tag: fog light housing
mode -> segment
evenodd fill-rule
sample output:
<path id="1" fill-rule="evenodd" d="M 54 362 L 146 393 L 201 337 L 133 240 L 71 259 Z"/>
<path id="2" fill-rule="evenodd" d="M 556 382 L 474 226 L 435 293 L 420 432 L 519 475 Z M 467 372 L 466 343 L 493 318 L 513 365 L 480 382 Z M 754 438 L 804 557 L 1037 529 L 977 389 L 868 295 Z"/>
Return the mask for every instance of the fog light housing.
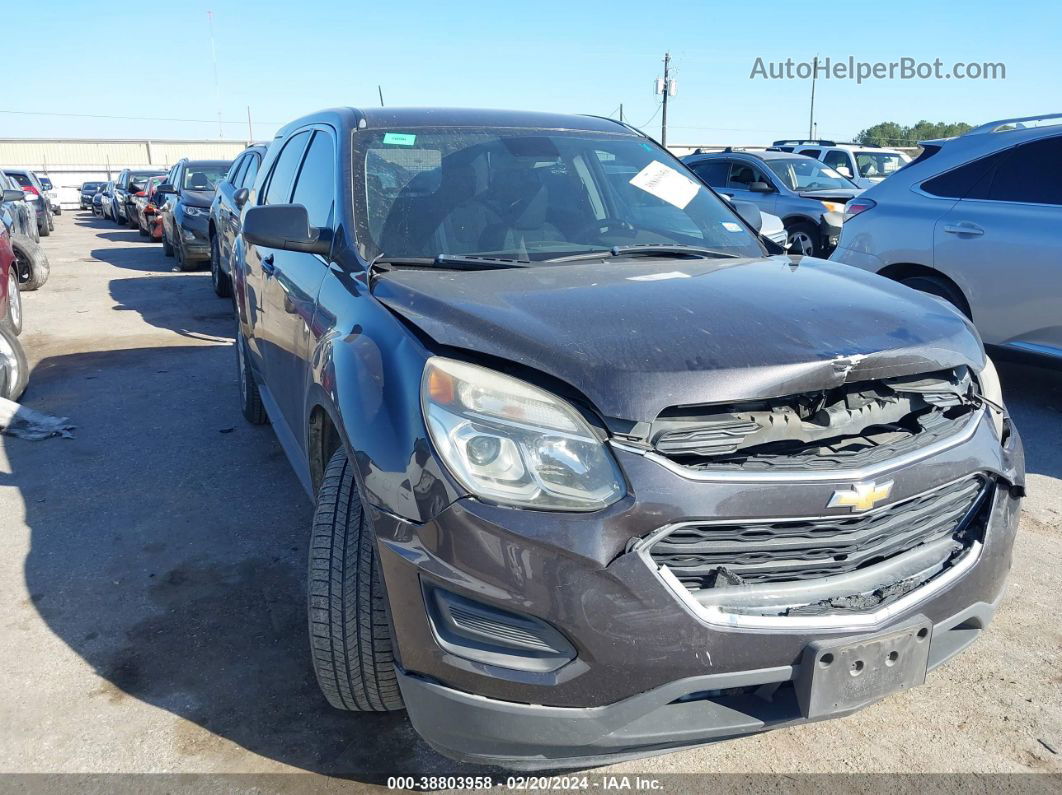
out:
<path id="1" fill-rule="evenodd" d="M 436 586 L 424 584 L 424 597 L 432 629 L 436 640 L 443 649 L 459 657 L 495 666 L 525 671 L 542 673 L 556 670 L 576 657 L 576 650 L 559 631 L 540 619 L 500 609 L 450 592 Z"/>

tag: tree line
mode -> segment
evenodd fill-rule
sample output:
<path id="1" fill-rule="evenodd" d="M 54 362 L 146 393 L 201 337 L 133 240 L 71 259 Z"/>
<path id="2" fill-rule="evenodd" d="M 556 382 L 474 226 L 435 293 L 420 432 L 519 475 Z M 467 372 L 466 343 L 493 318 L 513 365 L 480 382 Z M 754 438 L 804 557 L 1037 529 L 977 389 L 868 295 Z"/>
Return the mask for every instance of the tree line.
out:
<path id="1" fill-rule="evenodd" d="M 860 131 L 855 138 L 856 143 L 867 145 L 913 147 L 923 140 L 958 136 L 972 129 L 972 125 L 962 122 L 953 123 L 945 122 L 931 122 L 922 120 L 911 126 L 907 126 L 894 122 L 882 122 Z"/>

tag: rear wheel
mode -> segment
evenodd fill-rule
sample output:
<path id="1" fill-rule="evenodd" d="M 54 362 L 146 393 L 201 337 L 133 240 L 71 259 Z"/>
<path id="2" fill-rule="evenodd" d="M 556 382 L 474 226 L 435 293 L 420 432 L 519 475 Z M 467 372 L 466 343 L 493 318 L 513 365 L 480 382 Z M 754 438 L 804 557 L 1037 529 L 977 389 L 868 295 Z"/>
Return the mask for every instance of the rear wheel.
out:
<path id="1" fill-rule="evenodd" d="M 260 425 L 268 423 L 269 419 L 261 399 L 261 396 L 250 365 L 247 349 L 247 345 L 239 319 L 237 319 L 237 329 L 235 345 L 237 352 L 237 363 L 241 405 L 241 409 L 244 416 L 251 424 Z"/>
<path id="2" fill-rule="evenodd" d="M 898 280 L 903 284 L 914 289 L 942 298 L 957 308 L 967 317 L 971 316 L 969 305 L 960 291 L 946 280 L 929 275 L 915 275 Z"/>
<path id="3" fill-rule="evenodd" d="M 317 497 L 310 547 L 308 586 L 308 615 L 312 659 L 319 685 L 330 705 L 340 709 L 365 712 L 383 712 L 403 709 L 403 703 L 397 681 L 386 593 L 382 581 L 371 522 L 361 503 L 351 463 L 341 447 L 332 457 L 325 471 Z"/>
<path id="4" fill-rule="evenodd" d="M 22 291 L 31 291 L 39 289 L 47 281 L 50 271 L 50 263 L 43 249 L 33 241 L 23 236 L 12 239 L 12 246 L 15 256 L 15 266 Z"/>
<path id="5" fill-rule="evenodd" d="M 215 234 L 211 239 L 211 254 L 210 263 L 212 282 L 215 293 L 220 297 L 230 297 L 232 293 L 229 277 L 222 269 L 220 263 L 220 249 L 217 236 Z"/>
<path id="6" fill-rule="evenodd" d="M 50 221 L 49 219 L 45 218 L 42 220 L 38 220 L 38 233 L 40 237 L 45 237 L 49 236 L 51 232 Z"/>
<path id="7" fill-rule="evenodd" d="M 22 332 L 23 322 L 21 295 L 19 288 L 18 278 L 15 267 L 9 269 L 7 290 L 8 288 L 8 301 L 6 321 L 16 336 Z"/>
<path id="8" fill-rule="evenodd" d="M 17 401 L 22 395 L 25 390 L 28 379 L 28 364 L 24 350 L 14 333 L 9 329 L 5 323 L 0 323 L 0 396 L 10 400 Z"/>
<path id="9" fill-rule="evenodd" d="M 138 232 L 141 237 L 146 237 L 150 234 L 148 229 L 143 220 L 143 217 L 138 214 L 137 221 Z"/>

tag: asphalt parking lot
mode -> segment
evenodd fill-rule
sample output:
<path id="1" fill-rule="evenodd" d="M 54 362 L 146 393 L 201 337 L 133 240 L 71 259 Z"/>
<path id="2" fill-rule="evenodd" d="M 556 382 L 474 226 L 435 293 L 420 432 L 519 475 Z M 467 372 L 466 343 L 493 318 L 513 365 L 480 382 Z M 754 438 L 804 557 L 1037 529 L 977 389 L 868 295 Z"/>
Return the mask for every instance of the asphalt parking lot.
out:
<path id="1" fill-rule="evenodd" d="M 24 341 L 34 368 L 24 403 L 71 419 L 77 427 L 74 440 L 0 440 L 0 661 L 0 772 L 318 773 L 383 784 L 390 774 L 482 773 L 439 757 L 419 740 L 402 715 L 360 716 L 332 711 L 318 691 L 308 657 L 303 589 L 310 508 L 269 427 L 251 427 L 240 416 L 236 392 L 230 304 L 213 296 L 208 272 L 175 273 L 158 245 L 84 212 L 66 212 L 43 244 L 52 262 L 52 278 L 40 292 L 26 294 Z M 786 730 L 615 766 L 625 773 L 706 772 L 1062 772 L 1062 375 L 1029 367 L 1003 364 L 1004 391 L 1027 448 L 1029 488 L 1010 584 L 997 620 L 972 649 L 931 674 L 927 686 L 898 695 L 846 719 Z"/>

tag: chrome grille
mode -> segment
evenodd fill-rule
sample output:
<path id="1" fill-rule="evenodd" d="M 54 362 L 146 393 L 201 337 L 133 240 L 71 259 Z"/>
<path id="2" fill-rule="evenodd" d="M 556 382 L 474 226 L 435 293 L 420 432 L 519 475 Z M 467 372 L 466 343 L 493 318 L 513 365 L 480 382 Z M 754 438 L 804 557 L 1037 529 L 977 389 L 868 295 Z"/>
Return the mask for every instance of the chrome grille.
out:
<path id="1" fill-rule="evenodd" d="M 957 536 L 966 528 L 979 503 L 989 492 L 989 480 L 977 474 L 864 514 L 833 516 L 813 519 L 753 521 L 729 523 L 693 523 L 678 526 L 653 543 L 648 553 L 657 565 L 666 566 L 691 592 L 721 584 L 748 584 L 805 580 L 846 573 L 878 563 L 921 545 L 949 536 Z"/>

